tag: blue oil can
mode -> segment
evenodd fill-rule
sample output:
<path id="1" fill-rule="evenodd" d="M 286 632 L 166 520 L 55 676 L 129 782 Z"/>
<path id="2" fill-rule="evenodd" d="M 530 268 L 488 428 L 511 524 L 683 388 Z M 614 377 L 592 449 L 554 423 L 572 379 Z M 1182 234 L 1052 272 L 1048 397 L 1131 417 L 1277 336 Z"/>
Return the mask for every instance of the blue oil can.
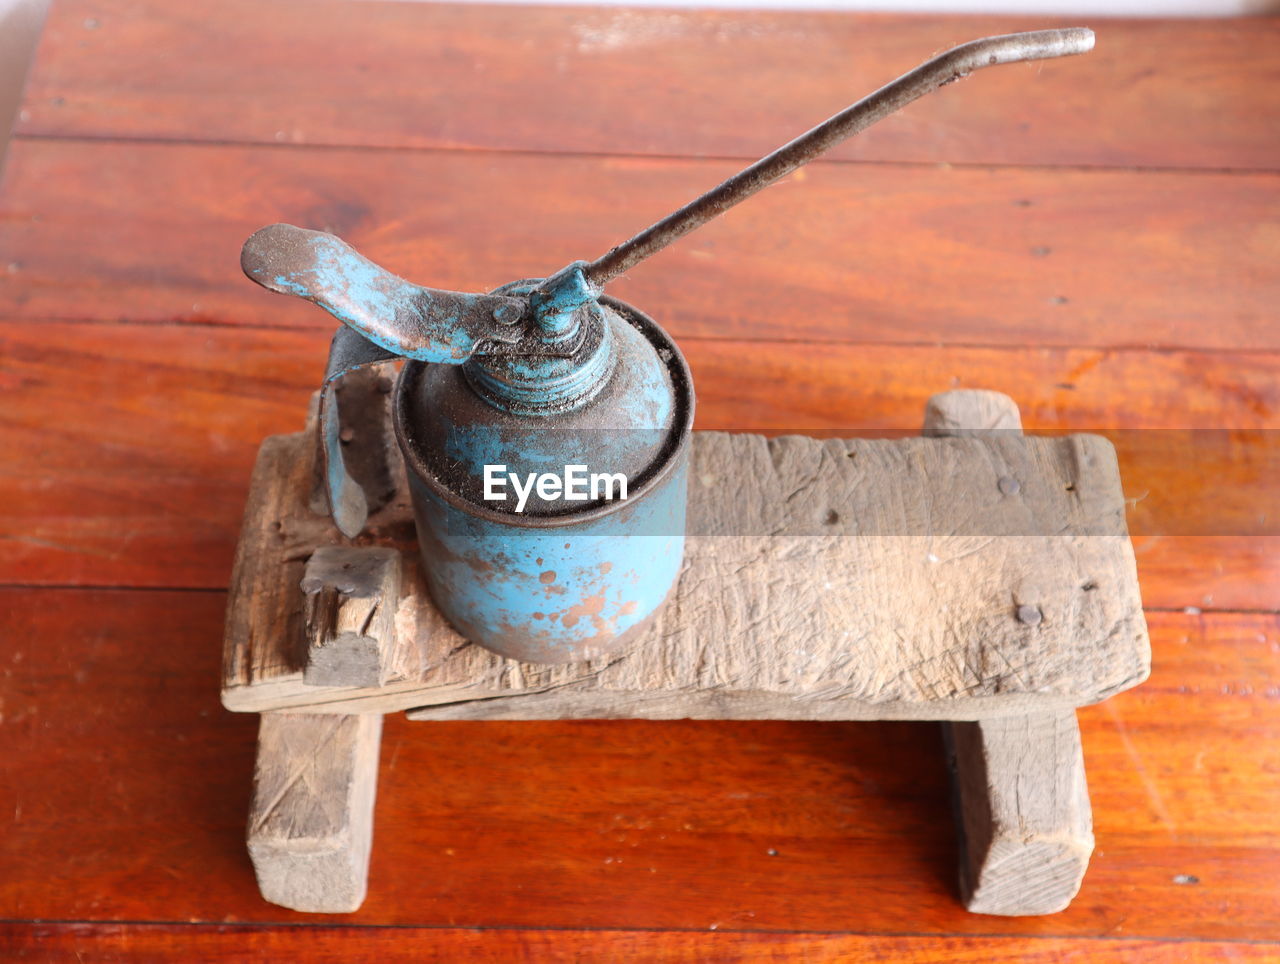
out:
<path id="1" fill-rule="evenodd" d="M 595 658 L 623 647 L 652 619 L 676 581 L 683 556 L 688 452 L 694 403 L 691 379 L 679 350 L 657 324 L 637 310 L 612 299 L 602 299 L 587 322 L 594 328 L 574 355 L 530 362 L 514 356 L 486 356 L 459 367 L 409 362 L 401 376 L 393 404 L 396 433 L 408 467 L 418 536 L 433 600 L 462 634 L 506 656 L 545 664 Z M 556 388 L 538 392 L 539 380 Z"/>

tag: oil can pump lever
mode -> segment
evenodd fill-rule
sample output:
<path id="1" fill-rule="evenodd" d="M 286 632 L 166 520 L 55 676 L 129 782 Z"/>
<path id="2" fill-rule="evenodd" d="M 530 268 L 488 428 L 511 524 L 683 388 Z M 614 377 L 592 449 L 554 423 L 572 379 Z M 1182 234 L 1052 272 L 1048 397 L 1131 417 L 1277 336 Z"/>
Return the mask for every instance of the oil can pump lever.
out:
<path id="1" fill-rule="evenodd" d="M 518 323 L 524 315 L 527 304 L 521 299 L 497 295 L 446 291 L 417 286 L 372 263 L 334 235 L 276 223 L 258 230 L 246 241 L 241 254 L 241 266 L 248 277 L 269 290 L 301 297 L 317 304 L 372 343 L 396 355 L 429 362 L 461 364 L 480 348 L 520 341 Z"/>
<path id="2" fill-rule="evenodd" d="M 1023 61 L 1054 58 L 1088 52 L 1094 45 L 1094 33 L 1086 28 L 1065 28 L 988 37 L 963 44 L 929 60 L 871 94 L 743 170 L 582 268 L 587 281 L 598 289 L 653 254 L 850 137 L 928 93 L 984 67 Z"/>

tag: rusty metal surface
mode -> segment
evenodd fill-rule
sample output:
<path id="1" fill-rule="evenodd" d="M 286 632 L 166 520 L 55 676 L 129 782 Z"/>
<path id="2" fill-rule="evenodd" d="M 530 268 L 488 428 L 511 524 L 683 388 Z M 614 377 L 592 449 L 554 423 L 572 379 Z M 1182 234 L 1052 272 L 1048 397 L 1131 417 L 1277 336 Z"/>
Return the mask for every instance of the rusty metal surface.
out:
<path id="1" fill-rule="evenodd" d="M 620 363 L 602 394 L 592 404 L 536 420 L 490 407 L 471 390 L 463 371 L 411 362 L 406 365 L 396 387 L 391 410 L 396 434 L 410 474 L 422 478 L 440 499 L 474 516 L 520 528 L 553 528 L 620 511 L 618 502 L 591 502 L 569 511 L 560 500 L 531 499 L 526 512 L 514 513 L 512 498 L 486 505 L 476 476 L 479 466 L 502 461 L 517 469 L 584 459 L 597 462 L 601 468 L 622 471 L 630 478 L 629 503 L 644 495 L 671 468 L 691 436 L 695 409 L 695 396 L 691 372 L 679 348 L 657 322 L 633 306 L 608 296 L 602 298 Z"/>
<path id="2" fill-rule="evenodd" d="M 328 510 L 340 531 L 351 539 L 363 529 L 377 496 L 369 491 L 368 481 L 362 482 L 348 464 L 345 452 L 344 423 L 362 414 L 370 407 L 368 403 L 339 406 L 337 395 L 345 389 L 348 396 L 358 393 L 363 386 L 367 396 L 369 387 L 356 382 L 343 382 L 349 376 L 355 376 L 368 366 L 394 360 L 397 356 L 369 342 L 353 329 L 344 326 L 335 331 L 319 399 L 319 455 Z M 378 458 L 377 448 L 383 439 L 369 440 L 367 431 L 359 434 L 359 442 L 367 458 L 354 460 L 356 465 L 377 464 L 386 460 Z M 369 422 L 364 428 L 377 429 L 370 419 L 361 418 L 360 422 Z"/>
<path id="3" fill-rule="evenodd" d="M 593 402 L 550 417 L 528 417 L 497 409 L 472 391 L 462 370 L 409 362 L 399 381 L 393 403 L 394 422 L 409 479 L 424 570 L 436 604 L 462 634 L 505 656 L 541 664 L 593 659 L 625 648 L 661 607 L 680 572 L 685 534 L 686 474 L 694 411 L 693 381 L 678 347 L 651 318 L 616 299 L 602 298 L 616 369 Z M 481 499 L 480 468 L 501 463 L 517 474 L 575 462 L 626 475 L 632 482 L 626 500 L 595 500 L 576 504 L 533 497 L 523 511 L 514 511 L 512 497 L 496 503 Z"/>

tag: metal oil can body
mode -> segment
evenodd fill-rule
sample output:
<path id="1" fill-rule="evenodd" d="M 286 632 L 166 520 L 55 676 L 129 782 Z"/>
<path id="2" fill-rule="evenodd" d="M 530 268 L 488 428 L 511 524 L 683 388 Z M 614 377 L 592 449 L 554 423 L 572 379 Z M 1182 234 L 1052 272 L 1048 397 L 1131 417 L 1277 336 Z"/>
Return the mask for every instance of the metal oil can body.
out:
<path id="1" fill-rule="evenodd" d="M 680 574 L 684 543 L 687 468 L 694 401 L 690 376 L 678 348 L 653 320 L 626 304 L 604 297 L 605 337 L 600 347 L 606 370 L 589 402 L 538 410 L 534 401 L 514 412 L 485 400 L 482 374 L 466 367 L 407 363 L 399 381 L 394 402 L 395 427 L 407 468 L 424 571 L 435 604 L 462 635 L 502 655 L 541 664 L 600 658 L 625 647 L 653 620 Z M 582 473 L 585 498 L 539 497 L 530 479 L 576 468 Z M 485 470 L 496 480 L 498 467 L 506 476 L 524 480 L 528 496 L 522 506 L 512 484 L 486 498 Z M 612 489 L 584 481 L 592 476 L 606 477 Z M 615 482 L 625 479 L 625 499 Z"/>

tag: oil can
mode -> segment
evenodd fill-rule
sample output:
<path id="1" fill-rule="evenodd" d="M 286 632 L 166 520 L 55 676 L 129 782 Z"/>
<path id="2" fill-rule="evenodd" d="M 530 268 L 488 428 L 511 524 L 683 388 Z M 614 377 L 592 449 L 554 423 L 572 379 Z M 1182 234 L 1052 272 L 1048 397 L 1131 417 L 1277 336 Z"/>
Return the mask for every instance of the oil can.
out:
<path id="1" fill-rule="evenodd" d="M 395 388 L 391 414 L 406 469 L 426 582 L 437 607 L 463 636 L 504 656 L 544 664 L 600 658 L 628 644 L 656 614 L 674 585 L 683 558 L 687 463 L 694 408 L 692 380 L 680 350 L 656 322 L 637 309 L 599 293 L 577 262 L 546 280 L 515 282 L 484 296 L 422 288 L 386 272 L 331 235 L 275 224 L 254 234 L 241 252 L 245 273 L 268 288 L 312 300 L 346 323 L 335 337 L 320 406 L 327 490 L 336 525 L 350 537 L 360 533 L 367 515 L 364 494 L 345 470 L 333 384 L 354 367 L 395 357 L 407 358 Z M 496 490 L 485 482 L 496 470 L 522 479 L 575 470 L 620 480 L 619 492 L 591 492 L 576 500 L 570 492 Z"/>
<path id="2" fill-rule="evenodd" d="M 1083 53 L 1093 47 L 1093 32 L 1081 27 L 983 38 L 940 54 L 825 121 L 589 263 L 576 261 L 547 278 L 512 283 L 482 295 L 416 286 L 380 268 L 331 235 L 285 225 L 265 227 L 245 242 L 241 261 L 247 276 L 271 290 L 307 298 L 344 322 L 334 339 L 321 398 L 321 436 L 330 509 L 339 530 L 354 538 L 368 515 L 364 493 L 345 470 L 333 389 L 334 381 L 358 366 L 396 357 L 407 358 L 392 400 L 395 431 L 407 471 L 424 571 L 435 604 L 465 637 L 505 656 L 546 664 L 600 658 L 624 647 L 656 615 L 679 575 L 684 546 L 686 479 L 695 398 L 689 371 L 676 345 L 650 317 L 602 292 L 608 281 L 847 138 L 922 96 L 986 66 Z M 578 470 L 624 480 L 626 496 L 616 500 L 603 494 L 575 499 L 568 480 Z M 563 473 L 559 485 L 498 494 L 486 484 L 492 477 L 545 478 Z"/>
<path id="3" fill-rule="evenodd" d="M 408 362 L 399 380 L 393 403 L 395 432 L 406 462 L 424 568 L 434 601 L 459 632 L 501 654 L 531 662 L 552 663 L 597 658 L 624 647 L 656 614 L 675 582 L 683 558 L 688 450 L 694 403 L 691 378 L 679 349 L 654 321 L 621 301 L 600 299 L 600 343 L 583 347 L 598 358 L 568 357 L 534 365 L 520 356 L 483 356 L 457 367 Z M 531 492 L 522 510 L 510 485 L 500 500 L 485 500 L 484 469 L 494 466 L 526 479 L 574 467 L 625 480 L 625 498 L 607 498 L 599 486 L 582 501 Z"/>

